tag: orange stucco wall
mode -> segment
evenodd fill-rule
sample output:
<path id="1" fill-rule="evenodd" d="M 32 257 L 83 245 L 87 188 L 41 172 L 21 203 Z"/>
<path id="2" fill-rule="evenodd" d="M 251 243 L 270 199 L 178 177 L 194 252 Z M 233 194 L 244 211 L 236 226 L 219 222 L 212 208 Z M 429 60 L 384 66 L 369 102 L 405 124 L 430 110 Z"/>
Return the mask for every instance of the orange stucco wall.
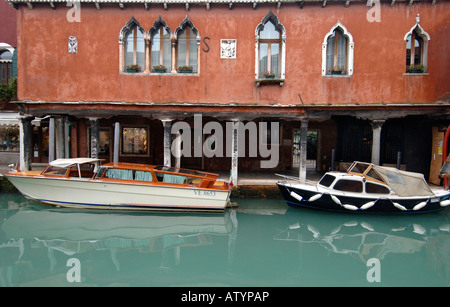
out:
<path id="1" fill-rule="evenodd" d="M 53 11 L 49 5 L 36 4 L 32 10 L 22 4 L 18 10 L 18 95 L 20 100 L 53 101 L 95 101 L 215 103 L 226 104 L 232 102 L 242 104 L 301 104 L 300 97 L 304 104 L 346 104 L 436 102 L 450 91 L 450 85 L 447 72 L 450 68 L 450 2 L 438 2 L 416 3 L 410 6 L 403 3 L 381 5 L 381 22 L 367 22 L 366 15 L 369 9 L 365 3 L 351 3 L 347 8 L 342 4 L 327 4 L 324 9 L 320 5 L 306 4 L 301 10 L 297 4 L 283 4 L 278 10 L 275 4 L 257 6 L 256 10 L 250 5 L 236 5 L 230 10 L 227 5 L 212 5 L 209 11 L 203 6 L 191 6 L 189 10 L 180 5 L 170 5 L 166 11 L 160 4 L 145 10 L 144 5 L 134 6 L 127 5 L 122 11 L 117 5 L 103 5 L 99 11 L 92 5 L 81 5 L 81 22 L 67 22 L 66 13 L 71 7 L 60 5 Z M 160 15 L 174 32 L 186 15 L 190 18 L 202 37 L 201 48 L 210 52 L 200 51 L 200 76 L 172 75 L 119 74 L 119 31 L 133 15 L 147 32 Z M 254 80 L 255 64 L 255 29 L 270 9 L 274 12 L 286 29 L 286 80 L 283 87 L 265 84 L 257 87 Z M 353 77 L 321 77 L 322 53 L 322 43 L 326 34 L 339 20 L 353 36 L 355 47 Z M 420 24 L 430 36 L 428 51 L 428 74 L 419 76 L 404 75 L 406 58 L 404 35 L 416 24 L 416 14 L 420 14 Z M 220 59 L 220 39 L 237 39 L 237 59 Z M 67 38 L 73 34 L 78 40 L 78 54 L 69 54 L 67 48 Z M 208 47 L 202 40 L 209 36 Z"/>

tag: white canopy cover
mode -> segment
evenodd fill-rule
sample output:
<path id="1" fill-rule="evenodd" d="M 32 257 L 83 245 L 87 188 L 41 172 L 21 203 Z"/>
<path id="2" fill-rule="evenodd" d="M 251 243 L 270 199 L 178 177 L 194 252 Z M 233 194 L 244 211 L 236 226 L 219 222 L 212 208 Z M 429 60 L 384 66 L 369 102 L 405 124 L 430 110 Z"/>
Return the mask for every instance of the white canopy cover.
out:
<path id="1" fill-rule="evenodd" d="M 53 161 L 49 163 L 51 166 L 64 168 L 67 167 L 78 164 L 93 163 L 95 163 L 101 161 L 100 159 L 90 158 L 71 158 L 69 159 L 58 159 Z"/>
<path id="2" fill-rule="evenodd" d="M 426 196 L 435 196 L 435 195 L 428 185 L 424 178 L 423 174 L 414 172 L 404 171 L 391 167 L 380 166 L 368 163 L 360 162 L 354 162 L 349 169 L 349 172 L 364 174 L 366 176 L 379 180 L 379 178 L 375 178 L 372 170 L 375 170 L 379 176 L 398 196 L 403 197 Z"/>

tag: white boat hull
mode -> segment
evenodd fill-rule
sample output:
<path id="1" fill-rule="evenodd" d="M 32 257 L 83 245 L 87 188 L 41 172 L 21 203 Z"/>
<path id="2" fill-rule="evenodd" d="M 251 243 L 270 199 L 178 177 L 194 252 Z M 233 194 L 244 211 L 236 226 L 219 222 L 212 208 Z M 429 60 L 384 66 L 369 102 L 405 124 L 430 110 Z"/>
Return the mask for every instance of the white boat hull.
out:
<path id="1" fill-rule="evenodd" d="M 4 174 L 18 190 L 27 197 L 44 203 L 66 207 L 98 209 L 133 210 L 188 210 L 223 211 L 228 203 L 230 191 L 226 190 L 203 189 L 196 187 L 181 187 L 140 184 L 117 183 L 91 180 L 85 180 L 76 178 L 58 179 L 41 177 L 13 176 Z"/>

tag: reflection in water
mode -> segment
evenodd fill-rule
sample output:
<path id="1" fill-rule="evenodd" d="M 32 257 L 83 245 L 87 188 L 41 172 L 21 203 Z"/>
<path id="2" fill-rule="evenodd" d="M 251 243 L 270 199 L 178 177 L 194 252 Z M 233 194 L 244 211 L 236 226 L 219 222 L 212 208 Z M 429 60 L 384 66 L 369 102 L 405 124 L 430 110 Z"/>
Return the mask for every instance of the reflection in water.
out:
<path id="1" fill-rule="evenodd" d="M 365 216 L 330 213 L 286 207 L 281 200 L 238 200 L 239 208 L 227 210 L 224 214 L 144 213 L 90 211 L 51 207 L 27 200 L 18 194 L 0 194 L 0 286 L 34 286 L 75 285 L 68 282 L 66 276 L 69 268 L 66 261 L 76 257 L 81 263 L 81 285 L 86 286 L 269 286 L 352 285 L 371 286 L 366 277 L 368 259 L 377 258 L 381 264 L 381 285 L 450 285 L 450 257 L 449 210 L 432 214 L 412 216 Z"/>

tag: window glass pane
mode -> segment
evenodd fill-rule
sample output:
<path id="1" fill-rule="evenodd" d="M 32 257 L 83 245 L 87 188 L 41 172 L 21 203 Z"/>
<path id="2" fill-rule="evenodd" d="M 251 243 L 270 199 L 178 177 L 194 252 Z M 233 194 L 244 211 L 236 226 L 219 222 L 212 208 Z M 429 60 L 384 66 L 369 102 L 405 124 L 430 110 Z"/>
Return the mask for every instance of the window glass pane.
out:
<path id="1" fill-rule="evenodd" d="M 328 174 L 326 175 L 320 180 L 319 184 L 325 186 L 325 187 L 329 187 L 333 182 L 335 179 L 335 177 L 331 175 Z"/>
<path id="2" fill-rule="evenodd" d="M 416 36 L 415 43 L 414 63 L 416 65 L 420 65 L 422 62 L 422 55 L 421 57 L 422 51 L 422 39 L 421 39 Z"/>
<path id="3" fill-rule="evenodd" d="M 135 171 L 135 180 L 144 181 L 153 181 L 152 173 L 151 172 L 143 171 Z"/>
<path id="4" fill-rule="evenodd" d="M 368 173 L 366 175 L 379 181 L 382 181 L 383 183 L 383 180 L 376 171 L 372 168 L 373 169 L 370 169 Z"/>
<path id="5" fill-rule="evenodd" d="M 133 53 L 134 39 L 134 30 L 133 30 L 126 36 L 126 40 L 125 44 L 126 44 L 125 48 L 126 52 L 125 57 L 125 66 L 128 66 L 134 64 L 133 61 L 133 57 L 134 51 Z"/>
<path id="6" fill-rule="evenodd" d="M 138 64 L 141 68 L 142 71 L 145 67 L 145 48 L 144 33 L 138 30 L 137 32 L 136 41 L 136 64 Z"/>
<path id="7" fill-rule="evenodd" d="M 159 29 L 155 35 L 154 35 L 152 39 L 151 52 L 151 68 L 154 66 L 160 65 L 160 55 L 161 49 L 160 51 L 161 41 L 160 32 Z"/>
<path id="8" fill-rule="evenodd" d="M 335 37 L 334 33 L 328 37 L 327 42 L 326 60 L 327 60 L 326 66 L 327 74 L 330 74 L 330 70 L 334 67 L 334 59 L 335 41 Z"/>
<path id="9" fill-rule="evenodd" d="M 13 55 L 12 54 L 9 50 L 2 50 L 4 51 L 0 51 L 0 60 L 12 60 Z"/>
<path id="10" fill-rule="evenodd" d="M 193 68 L 193 72 L 197 72 L 197 43 L 196 36 L 191 28 L 189 28 L 189 34 L 190 32 L 189 39 L 189 66 L 192 66 Z"/>
<path id="11" fill-rule="evenodd" d="M 125 48 L 125 67 L 130 65 L 137 64 L 141 67 L 141 70 L 143 70 L 145 66 L 145 50 L 144 33 L 138 29 L 135 25 L 132 30 L 128 33 L 126 37 Z"/>
<path id="12" fill-rule="evenodd" d="M 343 180 L 340 180 L 335 184 L 334 189 L 342 191 L 351 192 L 362 192 L 362 183 L 361 181 L 351 180 L 347 180 L 341 179 Z"/>
<path id="13" fill-rule="evenodd" d="M 363 174 L 367 169 L 370 165 L 371 164 L 364 163 L 358 162 L 360 163 L 355 163 L 352 168 L 347 171 L 360 174 Z"/>
<path id="14" fill-rule="evenodd" d="M 186 60 L 187 40 L 187 35 L 185 30 L 182 30 L 178 35 L 177 48 L 178 46 L 178 67 L 187 65 Z"/>
<path id="15" fill-rule="evenodd" d="M 368 182 L 366 182 L 366 193 L 383 194 L 389 194 L 390 192 L 390 190 L 386 187 L 381 185 Z"/>
<path id="16" fill-rule="evenodd" d="M 346 64 L 346 48 L 347 42 L 346 44 L 347 39 L 344 36 L 342 31 L 340 30 L 336 30 L 336 31 L 338 34 L 338 40 L 337 59 L 337 67 L 340 68 L 345 68 Z"/>
<path id="17" fill-rule="evenodd" d="M 147 154 L 148 150 L 148 136 L 147 129 L 142 127 L 136 128 L 127 128 L 123 127 L 122 144 L 122 154 Z"/>
<path id="18" fill-rule="evenodd" d="M 261 31 L 260 32 L 260 39 L 280 39 L 280 32 L 276 30 L 275 25 L 270 21 L 264 25 L 264 29 Z"/>
<path id="19" fill-rule="evenodd" d="M 104 178 L 118 179 L 129 180 L 133 180 L 133 172 L 132 170 L 120 169 L 107 169 Z"/>
<path id="20" fill-rule="evenodd" d="M 172 48 L 171 44 L 170 35 L 167 31 L 164 31 L 163 38 L 163 65 L 166 66 L 166 67 L 169 73 L 171 70 L 171 60 Z"/>
<path id="21" fill-rule="evenodd" d="M 268 48 L 269 44 L 267 43 L 260 43 L 260 66 L 260 77 L 262 78 L 264 73 L 268 72 Z"/>
<path id="22" fill-rule="evenodd" d="M 278 78 L 279 74 L 279 44 L 277 43 L 272 43 L 271 46 L 271 72 L 275 73 L 275 74 Z"/>

